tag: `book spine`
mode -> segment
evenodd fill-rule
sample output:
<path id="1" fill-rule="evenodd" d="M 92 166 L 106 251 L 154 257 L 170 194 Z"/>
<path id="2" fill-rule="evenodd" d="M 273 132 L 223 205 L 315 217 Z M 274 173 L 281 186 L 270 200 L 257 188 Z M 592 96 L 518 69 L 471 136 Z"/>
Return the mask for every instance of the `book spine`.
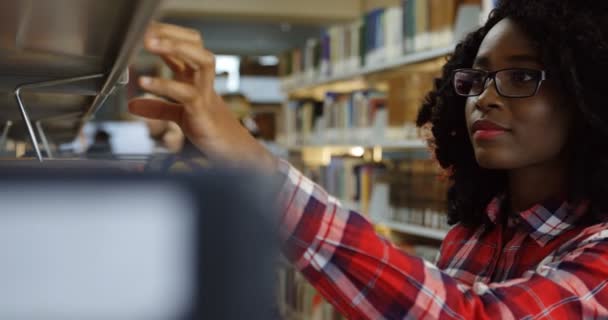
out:
<path id="1" fill-rule="evenodd" d="M 407 6 L 405 16 L 406 21 L 405 23 L 406 27 L 406 31 L 405 52 L 411 52 L 415 51 L 415 46 L 416 24 L 416 8 L 418 0 L 407 0 L 406 3 Z"/>
<path id="2" fill-rule="evenodd" d="M 320 72 L 323 77 L 329 76 L 331 71 L 331 53 L 330 40 L 331 42 L 330 36 L 328 32 L 323 32 L 321 40 L 321 55 Z"/>

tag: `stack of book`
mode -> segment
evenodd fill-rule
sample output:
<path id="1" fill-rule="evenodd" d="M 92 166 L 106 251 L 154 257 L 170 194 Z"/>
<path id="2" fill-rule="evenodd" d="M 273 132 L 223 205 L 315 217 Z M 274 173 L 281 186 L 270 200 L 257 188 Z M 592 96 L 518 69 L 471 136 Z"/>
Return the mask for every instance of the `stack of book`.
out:
<path id="1" fill-rule="evenodd" d="M 324 31 L 318 39 L 311 39 L 302 46 L 285 53 L 280 58 L 280 76 L 287 77 L 293 75 L 304 75 L 308 80 L 347 74 L 368 66 L 373 66 L 382 64 L 409 53 L 450 46 L 454 40 L 454 26 L 457 0 L 404 0 L 400 6 L 372 10 L 358 20 L 350 24 L 333 26 Z"/>

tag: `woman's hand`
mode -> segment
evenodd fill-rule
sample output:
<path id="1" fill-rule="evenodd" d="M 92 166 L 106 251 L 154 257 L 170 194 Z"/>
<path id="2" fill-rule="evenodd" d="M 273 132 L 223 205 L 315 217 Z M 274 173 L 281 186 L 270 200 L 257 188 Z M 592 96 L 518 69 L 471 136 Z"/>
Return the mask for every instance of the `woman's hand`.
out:
<path id="1" fill-rule="evenodd" d="M 212 160 L 224 165 L 266 170 L 271 173 L 276 167 L 276 158 L 254 139 L 240 123 L 214 89 L 215 71 L 215 59 L 213 54 L 204 48 L 203 41 L 198 31 L 167 24 L 155 23 L 150 26 L 144 40 L 144 45 L 147 50 L 161 57 L 174 73 L 173 79 L 143 77 L 139 79 L 140 86 L 148 92 L 175 101 L 175 103 L 154 99 L 134 99 L 129 104 L 129 110 L 134 114 L 148 118 L 172 121 L 179 125 L 188 139 Z"/>

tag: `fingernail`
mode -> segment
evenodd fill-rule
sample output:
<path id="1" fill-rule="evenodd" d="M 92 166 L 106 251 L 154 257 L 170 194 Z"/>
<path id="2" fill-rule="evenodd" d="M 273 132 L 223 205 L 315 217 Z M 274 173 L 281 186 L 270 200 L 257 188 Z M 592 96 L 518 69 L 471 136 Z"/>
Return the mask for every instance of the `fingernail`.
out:
<path id="1" fill-rule="evenodd" d="M 149 40 L 149 46 L 153 48 L 157 48 L 160 47 L 160 39 L 154 37 Z"/>
<path id="2" fill-rule="evenodd" d="M 151 84 L 152 83 L 152 79 L 149 77 L 143 76 L 141 77 L 140 78 L 140 84 L 143 86 L 147 86 Z"/>

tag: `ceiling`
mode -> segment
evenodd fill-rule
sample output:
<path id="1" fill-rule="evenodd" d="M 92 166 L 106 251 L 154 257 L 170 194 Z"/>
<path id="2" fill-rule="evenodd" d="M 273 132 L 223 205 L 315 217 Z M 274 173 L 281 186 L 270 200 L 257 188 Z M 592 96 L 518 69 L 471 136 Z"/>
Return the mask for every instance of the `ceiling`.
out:
<path id="1" fill-rule="evenodd" d="M 182 18 L 167 18 L 166 21 L 199 30 L 204 38 L 205 46 L 210 50 L 217 54 L 226 54 L 246 56 L 269 55 L 276 55 L 295 47 L 303 45 L 308 38 L 317 37 L 321 34 L 322 26 L 300 25 L 294 25 L 286 23 L 261 22 L 245 21 L 229 21 L 205 20 L 181 17 Z"/>
<path id="2" fill-rule="evenodd" d="M 242 19 L 261 21 L 267 21 L 312 24 L 324 24 L 342 21 L 349 21 L 358 17 L 361 12 L 361 0 L 308 0 L 304 1 L 292 0 L 167 0 L 164 10 L 169 16 L 188 16 L 192 17 Z"/>

